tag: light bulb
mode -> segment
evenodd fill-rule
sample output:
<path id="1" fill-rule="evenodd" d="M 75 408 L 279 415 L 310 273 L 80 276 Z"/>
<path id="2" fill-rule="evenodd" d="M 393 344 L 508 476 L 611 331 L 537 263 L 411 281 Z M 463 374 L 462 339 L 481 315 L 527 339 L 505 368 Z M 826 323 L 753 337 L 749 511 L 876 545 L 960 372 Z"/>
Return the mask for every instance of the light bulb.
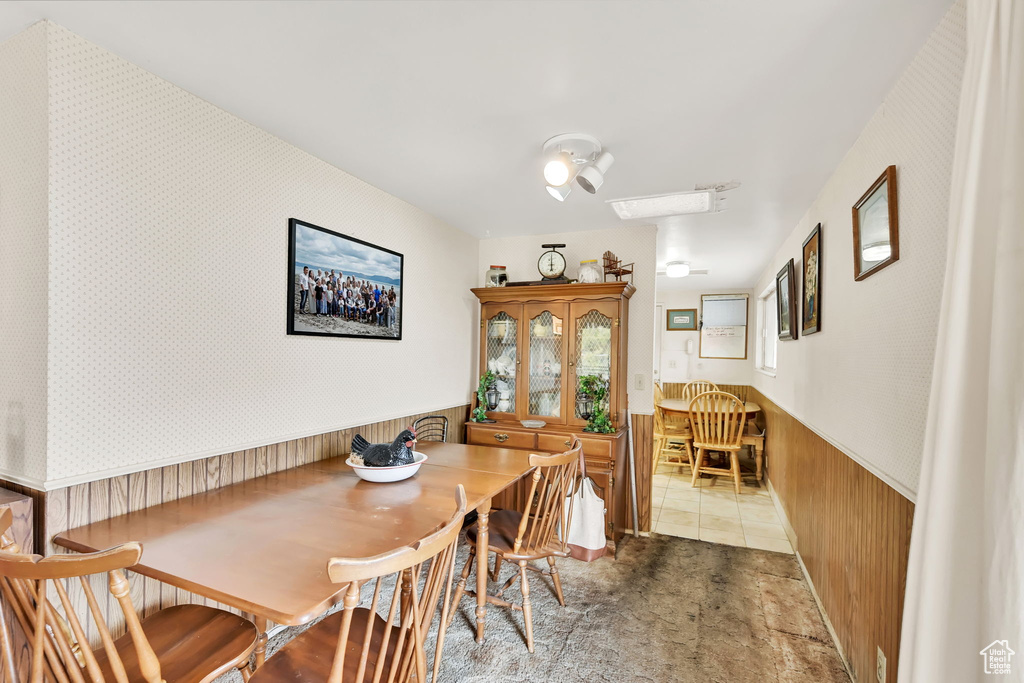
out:
<path id="1" fill-rule="evenodd" d="M 566 154 L 562 153 L 555 158 L 547 162 L 543 172 L 545 180 L 550 186 L 560 186 L 565 184 L 570 179 L 570 169 L 569 164 L 571 163 Z"/>

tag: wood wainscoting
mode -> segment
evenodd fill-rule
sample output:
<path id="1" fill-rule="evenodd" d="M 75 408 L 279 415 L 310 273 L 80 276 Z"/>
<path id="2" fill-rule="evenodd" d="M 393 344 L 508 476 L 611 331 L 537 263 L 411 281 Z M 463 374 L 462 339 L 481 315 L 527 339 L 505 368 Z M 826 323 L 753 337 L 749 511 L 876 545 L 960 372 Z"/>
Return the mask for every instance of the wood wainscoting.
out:
<path id="1" fill-rule="evenodd" d="M 632 436 L 636 468 L 637 500 L 640 531 L 650 531 L 652 527 L 652 488 L 653 466 L 653 435 L 654 415 L 632 414 L 631 418 L 632 428 Z M 631 491 L 627 497 L 630 508 L 627 512 L 628 526 L 632 528 Z"/>
<path id="2" fill-rule="evenodd" d="M 900 633 L 914 504 L 751 386 L 747 399 L 760 404 L 759 426 L 767 428 L 765 447 L 768 477 L 795 536 L 790 539 L 803 562 L 856 681 L 875 681 L 877 648 L 881 648 L 887 661 L 887 683 L 897 681 Z"/>
<path id="3" fill-rule="evenodd" d="M 59 532 L 198 493 L 350 452 L 351 438 L 358 432 L 372 442 L 391 440 L 401 430 L 420 417 L 436 414 L 445 415 L 449 421 L 448 441 L 463 443 L 470 406 L 467 405 L 363 425 L 260 447 L 109 478 L 53 490 L 45 493 L 12 484 L 4 484 L 8 488 L 33 497 L 36 519 L 34 539 L 37 551 L 48 555 L 71 552 L 52 544 L 51 539 Z M 142 617 L 159 609 L 178 604 L 207 604 L 238 611 L 140 575 L 129 572 L 133 604 Z M 100 599 L 100 606 L 116 638 L 124 631 L 123 616 L 103 585 L 96 584 L 94 590 Z M 72 601 L 78 608 L 85 608 L 85 595 L 76 581 L 66 584 Z M 88 634 L 93 640 L 97 635 L 92 627 Z M 50 597 L 57 603 L 55 594 Z"/>
<path id="4" fill-rule="evenodd" d="M 745 402 L 749 400 L 748 396 L 748 392 L 750 388 L 748 385 L 737 385 L 717 384 L 719 390 L 732 394 Z M 677 399 L 683 396 L 682 392 L 687 383 L 663 383 L 662 388 L 663 394 L 666 399 Z"/>

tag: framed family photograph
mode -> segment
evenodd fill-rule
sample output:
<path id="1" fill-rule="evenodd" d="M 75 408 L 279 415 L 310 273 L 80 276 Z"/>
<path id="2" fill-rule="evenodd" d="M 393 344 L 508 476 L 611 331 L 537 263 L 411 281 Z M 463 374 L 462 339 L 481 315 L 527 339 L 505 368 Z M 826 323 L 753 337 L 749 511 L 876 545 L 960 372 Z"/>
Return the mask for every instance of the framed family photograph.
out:
<path id="1" fill-rule="evenodd" d="M 666 330 L 673 331 L 697 331 L 697 309 L 672 309 L 667 311 L 667 315 Z"/>
<path id="2" fill-rule="evenodd" d="M 794 340 L 798 338 L 797 323 L 796 291 L 794 262 L 791 258 L 776 276 L 776 298 L 778 339 L 783 340 Z"/>
<path id="3" fill-rule="evenodd" d="M 397 340 L 402 339 L 404 257 L 400 253 L 293 218 L 289 222 L 289 254 L 287 334 Z"/>
<path id="4" fill-rule="evenodd" d="M 855 281 L 860 281 L 899 260 L 899 240 L 896 171 L 896 166 L 890 165 L 871 186 L 854 206 L 852 211 L 854 262 Z"/>
<path id="5" fill-rule="evenodd" d="M 821 271 L 822 267 L 821 252 L 822 243 L 821 232 L 821 225 L 819 222 L 803 243 L 802 248 L 803 261 L 802 274 L 801 318 L 802 322 L 802 334 L 807 335 L 819 332 L 821 328 Z"/>

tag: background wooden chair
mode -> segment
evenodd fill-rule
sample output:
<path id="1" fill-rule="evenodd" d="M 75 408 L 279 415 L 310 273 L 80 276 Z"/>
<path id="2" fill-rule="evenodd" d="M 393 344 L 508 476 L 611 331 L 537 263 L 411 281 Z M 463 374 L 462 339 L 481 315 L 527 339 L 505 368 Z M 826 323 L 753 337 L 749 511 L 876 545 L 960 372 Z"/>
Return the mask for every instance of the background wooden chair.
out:
<path id="1" fill-rule="evenodd" d="M 17 552 L 17 546 L 4 536 L 5 549 L 0 552 L 0 593 L 28 638 L 32 654 L 29 680 L 35 683 L 45 680 L 66 683 L 105 682 L 130 683 L 205 683 L 237 667 L 248 680 L 248 661 L 257 643 L 258 631 L 250 621 L 225 611 L 198 605 L 183 605 L 166 608 L 140 621 L 129 596 L 129 584 L 121 570 L 138 564 L 143 550 L 138 543 L 129 543 L 97 553 L 44 557 Z M 99 606 L 108 600 L 93 593 L 91 575 L 107 574 L 110 592 L 125 617 L 127 633 L 114 640 Z M 79 580 L 89 613 L 83 620 L 75 611 L 64 580 Z M 102 647 L 95 650 L 86 635 L 90 616 Z M 45 596 L 52 587 L 63 609 L 63 616 Z M 5 660 L 10 643 L 5 627 L 3 641 Z"/>
<path id="2" fill-rule="evenodd" d="M 662 411 L 656 407 L 654 415 L 654 444 L 655 466 L 654 471 L 657 472 L 660 465 L 668 465 L 681 467 L 688 465 L 693 468 L 693 454 L 690 446 L 691 434 L 677 429 L 667 429 Z"/>
<path id="3" fill-rule="evenodd" d="M 444 442 L 447 440 L 448 424 L 448 418 L 443 415 L 433 415 L 420 418 L 413 423 L 413 431 L 415 432 L 417 440 L 426 441 L 435 441 Z"/>
<path id="4" fill-rule="evenodd" d="M 702 393 L 713 391 L 719 391 L 719 387 L 712 382 L 705 380 L 693 380 L 685 385 L 683 389 L 681 398 L 689 403 L 696 396 Z"/>
<path id="5" fill-rule="evenodd" d="M 445 525 L 412 544 L 369 558 L 332 558 L 326 567 L 333 583 L 347 583 L 343 610 L 330 615 L 292 640 L 255 672 L 250 683 L 272 681 L 350 683 L 427 681 L 427 667 L 424 643 L 440 604 L 441 612 L 430 680 L 437 681 L 444 641 L 458 539 L 467 504 L 465 491 L 461 485 L 456 488 L 456 511 Z M 362 586 L 373 583 L 369 608 L 358 608 Z M 378 612 L 382 602 L 388 605 L 385 616 Z"/>
<path id="6" fill-rule="evenodd" d="M 531 478 L 524 510 L 496 510 L 489 515 L 489 551 L 496 553 L 494 579 L 498 577 L 502 561 L 517 562 L 520 569 L 510 577 L 495 595 L 487 595 L 487 602 L 523 611 L 528 650 L 534 652 L 533 628 L 528 571 L 551 575 L 558 601 L 563 607 L 565 603 L 560 577 L 556 565 L 556 557 L 567 557 L 569 553 L 566 543 L 555 535 L 560 519 L 568 529 L 572 516 L 572 504 L 566 511 L 565 500 L 577 485 L 582 446 L 577 436 L 573 435 L 571 449 L 561 454 L 544 456 L 532 454 L 529 462 L 535 469 Z M 467 529 L 467 537 L 470 553 L 455 592 L 453 615 L 463 595 L 476 597 L 475 592 L 466 590 L 467 579 L 475 565 L 475 551 L 478 528 L 475 524 Z M 516 581 L 520 582 L 523 601 L 520 606 L 501 597 Z M 546 572 L 530 563 L 540 559 L 547 559 L 550 569 Z"/>
<path id="7" fill-rule="evenodd" d="M 738 398 L 725 392 L 713 391 L 699 394 L 692 399 L 689 406 L 690 421 L 693 434 L 693 446 L 696 452 L 691 485 L 696 486 L 701 474 L 709 474 L 713 476 L 732 476 L 735 490 L 739 495 L 741 483 L 738 452 L 741 448 L 746 418 L 745 406 Z M 704 463 L 710 450 L 725 453 L 728 463 L 727 467 L 704 466 Z"/>

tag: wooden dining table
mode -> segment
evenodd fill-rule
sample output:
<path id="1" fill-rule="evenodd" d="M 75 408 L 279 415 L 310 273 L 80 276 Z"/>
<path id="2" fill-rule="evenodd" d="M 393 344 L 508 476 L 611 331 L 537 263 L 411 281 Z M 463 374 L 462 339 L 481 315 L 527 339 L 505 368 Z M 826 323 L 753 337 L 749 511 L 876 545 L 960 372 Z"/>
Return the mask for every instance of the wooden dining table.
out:
<path id="1" fill-rule="evenodd" d="M 755 456 L 756 477 L 758 481 L 762 481 L 763 473 L 764 449 L 764 433 L 758 429 L 754 421 L 761 410 L 760 406 L 753 402 L 744 402 L 744 408 L 746 415 L 746 427 L 742 442 L 754 448 Z M 689 419 L 689 401 L 685 399 L 663 399 L 657 404 L 666 416 L 672 416 L 684 420 Z"/>
<path id="2" fill-rule="evenodd" d="M 530 471 L 529 452 L 486 446 L 425 442 L 416 445 L 429 458 L 415 476 L 401 482 L 382 484 L 361 481 L 341 457 L 331 458 L 183 498 L 59 533 L 54 540 L 57 545 L 80 552 L 92 552 L 133 540 L 143 544 L 143 556 L 136 572 L 251 614 L 262 635 L 256 649 L 257 667 L 264 662 L 268 620 L 283 625 L 301 625 L 315 618 L 343 599 L 346 586 L 332 583 L 326 572 L 331 557 L 368 557 L 414 542 L 451 518 L 455 503 L 455 487 L 464 485 L 468 507 L 478 511 L 476 641 L 483 643 L 487 592 L 488 520 L 492 498 Z"/>

